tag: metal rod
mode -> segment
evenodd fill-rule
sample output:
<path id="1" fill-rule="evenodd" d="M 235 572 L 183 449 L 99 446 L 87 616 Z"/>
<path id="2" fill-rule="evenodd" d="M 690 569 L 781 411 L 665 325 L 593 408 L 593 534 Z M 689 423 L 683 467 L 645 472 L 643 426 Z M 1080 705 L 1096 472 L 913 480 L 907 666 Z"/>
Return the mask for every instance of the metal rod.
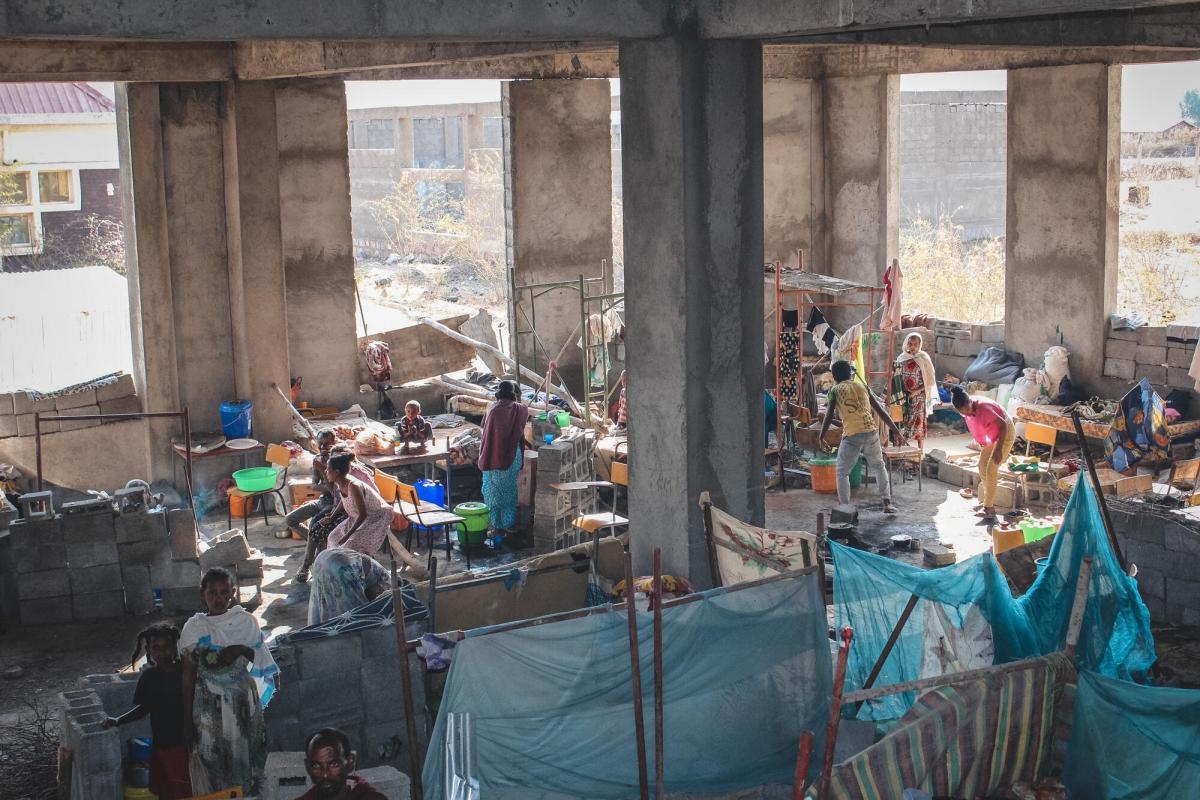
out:
<path id="1" fill-rule="evenodd" d="M 792 796 L 792 800 L 803 800 L 815 737 L 812 731 L 805 730 L 799 738 L 799 746 L 795 770 Z"/>
<path id="2" fill-rule="evenodd" d="M 654 649 L 654 712 L 655 756 L 655 778 L 656 800 L 665 799 L 664 752 L 663 644 L 662 615 L 662 582 L 661 549 L 655 548 L 653 556 L 653 627 Z M 627 600 L 633 601 L 631 596 Z"/>
<path id="3" fill-rule="evenodd" d="M 649 794 L 647 771 L 643 699 L 640 664 L 638 628 L 635 605 L 632 601 L 633 597 L 632 555 L 625 551 L 624 556 L 624 570 L 627 602 L 625 604 L 627 614 L 635 729 L 635 740 L 637 752 L 640 800 L 648 800 Z"/>
<path id="4" fill-rule="evenodd" d="M 719 567 L 718 557 L 714 546 L 715 540 L 713 533 L 713 529 L 711 513 L 711 499 L 708 491 L 702 491 L 698 501 L 702 512 L 706 535 L 706 539 L 709 562 L 711 583 L 715 587 L 723 586 L 723 582 Z"/>
<path id="5" fill-rule="evenodd" d="M 1096 494 L 1107 536 L 1120 565 L 1123 571 L 1128 571 L 1128 566 L 1116 537 L 1109 511 L 1095 466 L 1092 460 L 1090 452 L 1077 411 L 1072 411 L 1071 416 L 1079 442 L 1082 455 L 1092 482 L 1093 488 Z"/>
<path id="6" fill-rule="evenodd" d="M 918 595 L 912 594 L 909 599 L 898 620 L 892 630 L 888 638 L 862 687 L 864 690 L 872 687 L 897 641 L 903 629 L 916 606 L 919 599 Z M 859 701 L 855 706 L 855 717 L 864 701 Z"/>
<path id="7" fill-rule="evenodd" d="M 831 597 L 826 596 L 826 576 L 823 550 L 828 550 L 828 541 L 825 534 L 825 517 L 824 512 L 819 512 L 817 516 L 816 566 L 820 577 L 821 593 L 823 600 L 828 607 Z"/>
<path id="8" fill-rule="evenodd" d="M 185 477 L 189 507 L 194 511 L 193 461 L 192 450 L 190 444 L 191 430 L 189 409 L 185 406 L 182 410 L 182 422 L 185 451 Z"/>
<path id="9" fill-rule="evenodd" d="M 37 475 L 37 491 L 43 491 L 43 464 L 42 453 L 41 430 L 41 413 L 36 411 L 34 415 L 35 433 L 36 467 Z"/>
<path id="10" fill-rule="evenodd" d="M 432 555 L 429 567 L 429 586 L 427 604 L 426 602 L 429 616 L 429 630 L 432 632 L 437 632 L 436 621 L 436 602 L 438 567 L 438 558 Z"/>
<path id="11" fill-rule="evenodd" d="M 853 629 L 847 625 L 841 632 L 842 644 L 839 648 L 833 683 L 833 694 L 825 740 L 824 756 L 817 796 L 819 800 L 823 800 L 827 797 L 835 750 L 837 734 L 841 716 L 841 706 L 843 702 L 843 693 L 849 650 L 853 636 Z"/>
<path id="12" fill-rule="evenodd" d="M 394 553 L 390 553 L 391 563 L 390 575 L 391 579 L 392 601 L 400 668 L 408 752 L 411 775 L 412 796 L 418 800 L 424 800 L 421 772 L 422 760 L 420 756 L 416 725 L 412 681 L 409 666 L 409 644 L 406 637 L 406 628 L 401 597 L 396 576 L 396 562 Z"/>
<path id="13" fill-rule="evenodd" d="M 1093 557 L 1089 555 L 1083 557 L 1077 579 L 1076 588 L 1066 638 L 1066 654 L 1073 659 L 1079 639 L 1082 623 L 1088 600 Z"/>

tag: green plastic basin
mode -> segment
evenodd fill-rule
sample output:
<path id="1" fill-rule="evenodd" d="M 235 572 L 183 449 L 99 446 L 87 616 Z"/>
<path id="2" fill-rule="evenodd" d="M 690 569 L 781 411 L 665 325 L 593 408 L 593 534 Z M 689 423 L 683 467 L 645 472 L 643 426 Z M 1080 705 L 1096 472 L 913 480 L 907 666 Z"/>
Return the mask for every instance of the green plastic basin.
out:
<path id="1" fill-rule="evenodd" d="M 276 467 L 254 467 L 235 471 L 232 476 L 238 488 L 245 492 L 271 491 L 276 486 L 277 472 Z"/>

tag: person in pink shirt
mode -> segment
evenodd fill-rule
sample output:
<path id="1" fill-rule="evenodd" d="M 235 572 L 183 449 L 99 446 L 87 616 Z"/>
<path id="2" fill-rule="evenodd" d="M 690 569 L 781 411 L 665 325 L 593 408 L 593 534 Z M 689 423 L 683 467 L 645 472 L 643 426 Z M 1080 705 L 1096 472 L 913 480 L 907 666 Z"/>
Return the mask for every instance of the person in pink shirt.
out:
<path id="1" fill-rule="evenodd" d="M 1012 419 L 1002 406 L 987 398 L 971 396 L 961 387 L 953 387 L 952 400 L 955 410 L 962 415 L 973 438 L 981 447 L 979 466 L 981 487 L 980 496 L 981 504 L 976 510 L 984 524 L 991 525 L 997 520 L 994 502 L 1000 469 L 1010 455 L 1016 436 L 1015 426 Z"/>

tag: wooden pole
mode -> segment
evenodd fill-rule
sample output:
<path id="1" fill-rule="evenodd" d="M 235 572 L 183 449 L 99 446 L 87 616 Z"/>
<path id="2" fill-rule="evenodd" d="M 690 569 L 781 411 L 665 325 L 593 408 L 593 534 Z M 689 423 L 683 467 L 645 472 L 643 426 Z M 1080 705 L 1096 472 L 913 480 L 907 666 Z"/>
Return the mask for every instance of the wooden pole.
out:
<path id="1" fill-rule="evenodd" d="M 814 742 L 814 732 L 805 730 L 799 738 L 799 746 L 794 777 L 792 800 L 803 800 L 807 782 L 807 778 Z"/>
<path id="2" fill-rule="evenodd" d="M 663 643 L 662 614 L 662 583 L 661 550 L 655 547 L 653 558 L 653 627 L 654 649 L 655 775 L 656 800 L 665 800 L 664 754 Z"/>
<path id="3" fill-rule="evenodd" d="M 391 553 L 391 582 L 392 600 L 400 668 L 408 752 L 411 775 L 412 797 L 416 800 L 424 800 L 421 770 L 422 765 L 415 716 L 412 680 L 409 667 L 409 646 L 406 635 L 406 628 L 401 597 L 396 576 L 396 562 L 394 553 Z"/>
<path id="4" fill-rule="evenodd" d="M 863 685 L 862 689 L 868 689 L 873 686 L 884 665 L 914 609 L 919 599 L 918 595 L 912 594 L 909 599 L 882 650 Z M 859 701 L 854 707 L 856 717 L 864 701 Z"/>
<path id="5" fill-rule="evenodd" d="M 711 499 L 708 491 L 702 491 L 698 501 L 702 512 L 706 536 L 706 541 L 712 586 L 719 587 L 723 585 L 719 567 L 718 557 L 716 551 L 714 541 L 711 512 Z"/>
<path id="6" fill-rule="evenodd" d="M 1067 655 L 1073 658 L 1077 647 L 1084 613 L 1086 609 L 1090 585 L 1093 558 L 1089 555 L 1083 557 L 1077 579 L 1075 595 L 1069 620 L 1065 647 Z"/>
<path id="7" fill-rule="evenodd" d="M 306 418 L 300 414 L 292 404 L 290 399 L 275 383 L 271 383 L 272 388 L 276 391 L 284 402 L 287 409 L 295 421 L 299 422 L 302 428 L 311 438 L 316 439 L 316 434 L 315 430 Z"/>
<path id="8" fill-rule="evenodd" d="M 193 460 L 192 450 L 190 441 L 191 435 L 190 414 L 189 409 L 186 405 L 182 410 L 182 423 L 185 451 L 185 474 L 188 496 L 188 506 L 194 511 Z"/>
<path id="9" fill-rule="evenodd" d="M 1100 509 L 1108 540 L 1121 566 L 1123 571 L 1128 571 L 1128 566 L 1116 537 L 1109 511 L 1098 475 L 1094 465 L 1079 416 L 1077 411 L 1072 411 L 1071 416 L 1079 442 L 1083 459 L 1090 477 Z"/>
<path id="10" fill-rule="evenodd" d="M 847 625 L 841 632 L 842 644 L 839 648 L 833 684 L 833 695 L 826 733 L 823 764 L 818 789 L 818 800 L 823 800 L 827 797 L 833 762 L 838 728 L 840 723 L 845 675 L 848 661 L 848 654 L 853 636 L 853 629 Z"/>
<path id="11" fill-rule="evenodd" d="M 640 800 L 648 800 L 649 796 L 645 742 L 644 717 L 638 634 L 638 628 L 635 605 L 633 601 L 633 578 L 631 553 L 625 552 L 624 557 L 624 569 L 626 592 L 626 600 L 625 604 L 627 613 L 635 730 L 635 744 L 637 752 Z"/>

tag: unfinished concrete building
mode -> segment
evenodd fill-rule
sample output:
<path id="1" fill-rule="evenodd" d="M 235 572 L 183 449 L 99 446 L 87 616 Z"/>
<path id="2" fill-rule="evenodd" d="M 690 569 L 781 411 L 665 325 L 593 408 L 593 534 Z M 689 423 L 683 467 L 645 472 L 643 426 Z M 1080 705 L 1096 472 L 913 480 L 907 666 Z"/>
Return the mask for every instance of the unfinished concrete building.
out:
<path id="1" fill-rule="evenodd" d="M 612 158 L 621 157 L 629 418 L 629 543 L 635 574 L 648 574 L 656 550 L 666 572 L 708 587 L 711 567 L 700 495 L 748 525 L 765 526 L 763 319 L 774 296 L 763 287 L 763 263 L 794 264 L 799 249 L 813 272 L 875 287 L 898 251 L 900 73 L 1006 69 L 1007 79 L 1006 281 L 1003 345 L 1036 365 L 1050 344 L 1070 347 L 1072 379 L 1090 394 L 1120 397 L 1135 369 L 1157 384 L 1193 391 L 1185 364 L 1169 364 L 1166 326 L 1115 336 L 1108 325 L 1116 303 L 1121 65 L 1200 59 L 1200 4 L 1170 0 L 958 3 L 677 0 L 578 0 L 566 3 L 411 2 L 248 0 L 222 4 L 10 1 L 0 28 L 0 81 L 115 81 L 129 266 L 137 407 L 145 411 L 190 410 L 192 429 L 217 429 L 219 404 L 235 396 L 255 402 L 255 434 L 262 442 L 289 439 L 293 422 L 276 391 L 297 374 L 314 400 L 339 409 L 361 401 L 350 191 L 351 161 L 387 137 L 415 137 L 406 121 L 396 129 L 356 118 L 348 133 L 344 82 L 371 79 L 498 78 L 506 80 L 501 110 L 508 260 L 513 286 L 599 277 L 612 254 Z M 78 428 L 46 428 L 42 457 L 47 481 L 71 489 L 122 485 L 129 477 L 178 480 L 174 420 L 139 419 Z M 32 414 L 40 410 L 13 397 L 13 434 L 0 440 L 0 458 L 33 470 Z M 548 341 L 564 340 L 579 320 L 578 297 L 539 310 L 539 328 Z M 1200 592 L 1186 602 L 1164 582 L 1150 610 L 1170 622 L 1200 622 Z M 607 78 L 620 78 L 621 149 L 611 149 L 609 88 Z M 490 118 L 473 117 L 467 140 L 495 143 Z"/>

